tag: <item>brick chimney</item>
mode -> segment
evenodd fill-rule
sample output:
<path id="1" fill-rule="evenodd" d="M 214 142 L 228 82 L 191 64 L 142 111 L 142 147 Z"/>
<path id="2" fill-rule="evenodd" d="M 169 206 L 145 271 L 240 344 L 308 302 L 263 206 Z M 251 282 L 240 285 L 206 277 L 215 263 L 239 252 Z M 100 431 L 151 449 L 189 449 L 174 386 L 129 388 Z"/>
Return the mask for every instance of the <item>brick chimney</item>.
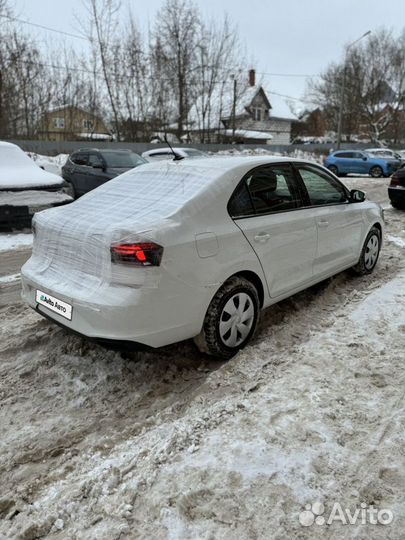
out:
<path id="1" fill-rule="evenodd" d="M 249 77 L 249 84 L 251 87 L 255 86 L 256 82 L 256 76 L 255 69 L 250 69 L 248 73 Z"/>

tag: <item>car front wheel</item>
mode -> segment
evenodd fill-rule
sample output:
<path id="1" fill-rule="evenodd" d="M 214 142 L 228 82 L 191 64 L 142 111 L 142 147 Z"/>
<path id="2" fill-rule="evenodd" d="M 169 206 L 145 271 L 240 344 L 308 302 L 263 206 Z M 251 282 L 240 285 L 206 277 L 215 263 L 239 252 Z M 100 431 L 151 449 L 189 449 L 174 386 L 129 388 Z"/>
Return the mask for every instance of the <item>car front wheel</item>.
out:
<path id="1" fill-rule="evenodd" d="M 380 251 L 381 245 L 381 232 L 377 227 L 373 227 L 368 234 L 365 240 L 359 260 L 359 262 L 353 267 L 353 271 L 358 275 L 363 275 L 370 274 L 374 269 L 377 263 Z"/>
<path id="2" fill-rule="evenodd" d="M 371 177 L 375 178 L 379 178 L 383 176 L 383 172 L 382 168 L 378 166 L 375 166 L 371 168 L 369 173 Z"/>
<path id="3" fill-rule="evenodd" d="M 257 326 L 260 307 L 258 292 L 252 283 L 240 276 L 234 276 L 227 281 L 216 294 L 208 308 L 201 333 L 195 338 L 195 342 L 201 351 L 223 359 L 228 359 L 232 357 L 247 344 L 253 335 Z"/>
<path id="4" fill-rule="evenodd" d="M 338 176 L 338 168 L 336 166 L 332 165 L 331 164 L 328 168 L 330 172 L 331 172 L 335 175 Z"/>
<path id="5" fill-rule="evenodd" d="M 71 182 L 67 181 L 66 182 L 66 187 L 64 188 L 64 192 L 68 195 L 72 197 L 74 200 L 76 197 L 76 193 L 74 185 Z"/>

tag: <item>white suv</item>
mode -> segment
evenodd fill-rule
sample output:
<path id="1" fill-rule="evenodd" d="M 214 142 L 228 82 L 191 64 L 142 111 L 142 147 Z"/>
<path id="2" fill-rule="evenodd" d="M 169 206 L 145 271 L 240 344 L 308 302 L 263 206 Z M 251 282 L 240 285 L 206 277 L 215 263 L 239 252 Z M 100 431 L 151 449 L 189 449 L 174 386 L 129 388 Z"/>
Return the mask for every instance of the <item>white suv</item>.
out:
<path id="1" fill-rule="evenodd" d="M 32 257 L 22 268 L 23 298 L 38 312 L 69 329 L 102 342 L 116 340 L 157 347 L 193 337 L 201 349 L 218 357 L 229 358 L 247 343 L 255 331 L 260 310 L 351 266 L 360 274 L 370 273 L 376 265 L 382 241 L 384 225 L 381 206 L 365 199 L 364 192 L 350 191 L 328 170 L 312 163 L 276 157 L 227 157 L 151 163 L 125 173 L 66 207 L 46 211 L 36 215 L 34 221 L 35 237 Z"/>

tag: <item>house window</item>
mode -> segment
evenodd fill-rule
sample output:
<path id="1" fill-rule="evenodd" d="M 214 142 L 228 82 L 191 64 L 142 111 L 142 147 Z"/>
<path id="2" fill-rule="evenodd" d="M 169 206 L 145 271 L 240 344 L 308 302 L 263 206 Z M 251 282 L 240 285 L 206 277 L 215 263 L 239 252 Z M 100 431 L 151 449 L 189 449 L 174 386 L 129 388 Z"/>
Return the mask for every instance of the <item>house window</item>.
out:
<path id="1" fill-rule="evenodd" d="M 263 112 L 261 108 L 253 108 L 253 117 L 255 121 L 261 121 L 262 119 L 262 112 Z"/>
<path id="2" fill-rule="evenodd" d="M 83 122 L 83 128 L 90 131 L 93 130 L 94 125 L 92 120 L 84 119 Z"/>
<path id="3" fill-rule="evenodd" d="M 62 117 L 57 117 L 53 118 L 53 127 L 57 129 L 64 129 L 65 127 L 65 119 Z"/>

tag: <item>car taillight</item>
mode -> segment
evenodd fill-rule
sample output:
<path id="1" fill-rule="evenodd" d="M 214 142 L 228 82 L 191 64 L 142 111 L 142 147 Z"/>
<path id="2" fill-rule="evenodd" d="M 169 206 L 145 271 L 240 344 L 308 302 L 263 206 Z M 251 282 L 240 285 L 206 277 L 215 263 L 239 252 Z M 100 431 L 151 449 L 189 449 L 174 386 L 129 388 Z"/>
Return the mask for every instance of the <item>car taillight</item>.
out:
<path id="1" fill-rule="evenodd" d="M 120 263 L 138 266 L 160 266 L 163 253 L 163 247 L 153 242 L 140 242 L 138 243 L 121 243 L 113 244 L 110 249 L 111 255 L 111 261 L 114 263 Z"/>
<path id="2" fill-rule="evenodd" d="M 400 181 L 399 177 L 398 177 L 394 174 L 391 178 L 390 186 L 394 187 L 396 186 L 400 186 Z"/>

